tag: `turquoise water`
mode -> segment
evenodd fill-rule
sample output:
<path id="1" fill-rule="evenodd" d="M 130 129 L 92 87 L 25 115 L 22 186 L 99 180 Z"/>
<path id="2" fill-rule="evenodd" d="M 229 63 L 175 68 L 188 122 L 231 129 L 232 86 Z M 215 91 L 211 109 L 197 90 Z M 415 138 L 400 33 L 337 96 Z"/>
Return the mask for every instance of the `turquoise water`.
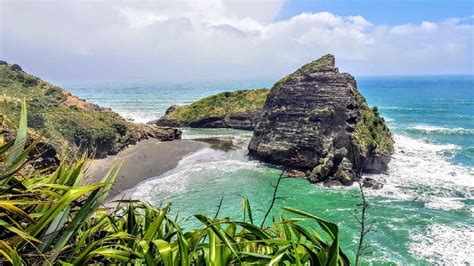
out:
<path id="1" fill-rule="evenodd" d="M 381 113 L 385 116 L 394 135 L 396 149 L 387 174 L 371 176 L 385 181 L 384 189 L 369 192 L 369 218 L 374 221 L 375 231 L 367 235 L 371 247 L 365 262 L 372 264 L 448 265 L 473 264 L 474 240 L 473 212 L 474 208 L 474 76 L 441 76 L 436 77 L 362 77 L 357 79 L 359 88 L 367 99 L 370 105 L 378 105 Z M 187 157 L 181 161 L 176 169 L 138 185 L 132 192 L 133 196 L 153 203 L 172 202 L 175 210 L 183 219 L 195 213 L 214 214 L 222 193 L 225 199 L 220 214 L 236 218 L 241 216 L 240 198 L 248 195 L 255 210 L 254 215 L 261 219 L 269 203 L 272 191 L 271 182 L 275 182 L 279 171 L 257 161 L 249 161 L 245 154 L 247 144 L 251 136 L 250 132 L 218 129 L 208 130 L 186 129 L 184 133 L 184 138 L 195 138 L 205 136 L 219 136 L 232 137 L 237 148 L 229 152 L 219 151 L 207 148 Z M 159 117 L 169 105 L 187 103 L 216 92 L 243 88 L 270 86 L 270 81 L 197 84 L 62 84 L 74 93 L 86 99 L 111 108 L 126 117 L 138 121 L 147 121 Z M 358 227 L 352 215 L 358 201 L 355 187 L 330 189 L 310 184 L 302 179 L 283 179 L 278 195 L 283 199 L 278 200 L 275 210 L 280 206 L 293 206 L 313 213 L 339 224 L 342 232 L 342 247 L 352 257 L 356 246 Z M 197 222 L 191 218 L 182 222 L 186 226 L 191 226 Z"/>

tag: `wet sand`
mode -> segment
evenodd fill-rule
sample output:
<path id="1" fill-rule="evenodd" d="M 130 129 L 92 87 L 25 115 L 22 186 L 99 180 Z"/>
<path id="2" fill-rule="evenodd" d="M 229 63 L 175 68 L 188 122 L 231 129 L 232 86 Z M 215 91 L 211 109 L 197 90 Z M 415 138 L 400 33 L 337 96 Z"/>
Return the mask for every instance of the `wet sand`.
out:
<path id="1" fill-rule="evenodd" d="M 210 145 L 203 142 L 188 140 L 180 140 L 163 142 L 153 139 L 147 139 L 127 148 L 116 155 L 101 159 L 93 160 L 86 173 L 86 183 L 96 182 L 100 180 L 110 167 L 123 162 L 122 169 L 117 177 L 116 181 L 113 186 L 109 198 L 110 198 L 128 189 L 132 188 L 137 184 L 149 178 L 158 176 L 176 167 L 179 161 L 184 157 Z"/>

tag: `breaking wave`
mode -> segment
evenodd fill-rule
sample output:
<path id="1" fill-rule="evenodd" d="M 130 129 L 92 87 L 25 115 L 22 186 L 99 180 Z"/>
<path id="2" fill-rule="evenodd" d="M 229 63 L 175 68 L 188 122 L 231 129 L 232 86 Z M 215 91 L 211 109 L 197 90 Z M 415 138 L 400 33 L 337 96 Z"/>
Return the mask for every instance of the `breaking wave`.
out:
<path id="1" fill-rule="evenodd" d="M 428 135 L 429 134 L 451 135 L 463 135 L 467 136 L 470 135 L 474 135 L 474 129 L 467 129 L 459 127 L 455 128 L 451 128 L 435 126 L 425 125 L 417 125 L 412 127 L 408 127 L 406 130 L 409 132 L 424 134 Z"/>
<path id="2" fill-rule="evenodd" d="M 369 191 L 371 195 L 383 196 L 395 200 L 408 200 L 423 201 L 426 208 L 442 210 L 457 210 L 465 208 L 463 201 L 469 199 L 473 199 L 474 189 L 474 170 L 471 168 L 453 164 L 443 155 L 447 151 L 451 151 L 460 149 L 460 147 L 452 144 L 434 144 L 400 135 L 395 135 L 395 152 L 389 165 L 389 170 L 387 174 L 377 175 L 367 175 L 376 179 L 383 179 L 385 183 L 384 189 Z"/>
<path id="3" fill-rule="evenodd" d="M 434 265 L 474 265 L 474 258 L 471 253 L 474 249 L 474 227 L 468 226 L 455 227 L 438 224 L 431 224 L 427 230 L 410 232 L 410 244 L 409 249 L 412 254 L 423 258 L 431 264 Z"/>

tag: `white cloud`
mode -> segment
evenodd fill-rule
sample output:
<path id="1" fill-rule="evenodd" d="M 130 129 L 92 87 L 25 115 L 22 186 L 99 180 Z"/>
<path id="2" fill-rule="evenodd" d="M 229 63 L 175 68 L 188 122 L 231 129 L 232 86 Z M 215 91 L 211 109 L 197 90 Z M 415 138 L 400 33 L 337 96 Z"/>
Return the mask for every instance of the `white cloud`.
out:
<path id="1" fill-rule="evenodd" d="M 328 12 L 300 14 L 285 20 L 273 21 L 282 6 L 282 1 L 235 1 L 221 0 L 193 1 L 189 0 L 173 1 L 77 1 L 61 2 L 55 1 L 25 2 L 1 0 L 1 38 L 0 57 L 23 64 L 24 68 L 47 78 L 60 79 L 95 79 L 112 80 L 121 79 L 174 80 L 209 79 L 240 79 L 260 77 L 278 77 L 326 53 L 335 53 L 340 69 L 357 74 L 473 73 L 473 24 L 462 24 L 470 18 L 453 18 L 439 22 L 425 21 L 419 24 L 409 24 L 392 26 L 376 25 L 361 16 L 341 16 Z"/>

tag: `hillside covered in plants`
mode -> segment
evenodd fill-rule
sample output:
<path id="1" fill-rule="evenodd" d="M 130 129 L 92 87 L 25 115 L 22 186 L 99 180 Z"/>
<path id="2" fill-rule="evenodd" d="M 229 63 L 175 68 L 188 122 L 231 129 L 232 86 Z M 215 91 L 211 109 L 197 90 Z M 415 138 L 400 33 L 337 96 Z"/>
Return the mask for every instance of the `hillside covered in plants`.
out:
<path id="1" fill-rule="evenodd" d="M 84 152 L 95 153 L 99 158 L 109 154 L 115 154 L 126 146 L 144 138 L 152 137 L 164 140 L 172 140 L 180 137 L 180 132 L 175 129 L 154 127 L 149 125 L 142 125 L 130 123 L 113 111 L 82 100 L 63 89 L 25 72 L 17 65 L 10 65 L 3 61 L 0 65 L 0 129 L 8 133 L 15 126 L 13 122 L 18 120 L 21 112 L 21 100 L 26 99 L 29 109 L 28 123 L 31 131 L 42 135 L 58 154 L 63 155 L 68 153 L 73 155 Z"/>

